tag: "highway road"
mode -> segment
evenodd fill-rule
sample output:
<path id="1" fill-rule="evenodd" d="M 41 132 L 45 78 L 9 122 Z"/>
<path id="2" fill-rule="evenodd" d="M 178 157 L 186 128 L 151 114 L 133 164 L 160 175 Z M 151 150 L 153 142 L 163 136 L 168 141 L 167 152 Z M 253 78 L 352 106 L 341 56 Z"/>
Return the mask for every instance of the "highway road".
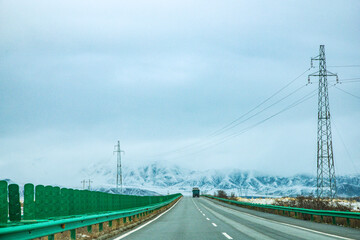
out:
<path id="1" fill-rule="evenodd" d="M 117 240 L 123 239 L 128 240 L 136 240 L 145 239 L 149 240 L 170 239 L 193 239 L 200 240 L 221 239 L 225 240 L 230 239 L 259 239 L 263 240 L 300 239 L 314 239 L 318 240 L 341 239 L 360 239 L 360 230 L 344 227 L 310 222 L 282 216 L 255 211 L 234 206 L 204 198 L 196 198 L 184 197 L 168 211 L 156 219 L 139 226 L 112 239 Z"/>

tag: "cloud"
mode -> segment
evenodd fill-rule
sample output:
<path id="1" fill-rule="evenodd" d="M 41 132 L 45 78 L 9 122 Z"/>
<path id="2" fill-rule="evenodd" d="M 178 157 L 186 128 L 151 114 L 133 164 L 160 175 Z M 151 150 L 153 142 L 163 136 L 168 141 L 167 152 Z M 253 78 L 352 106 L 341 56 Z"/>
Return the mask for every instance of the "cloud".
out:
<path id="1" fill-rule="evenodd" d="M 197 145 L 168 155 L 162 153 L 200 142 L 205 147 L 210 142 L 220 141 L 223 136 L 213 139 L 207 136 L 251 109 L 308 68 L 310 57 L 317 56 L 319 44 L 326 44 L 327 65 L 358 64 L 360 48 L 358 42 L 360 31 L 358 27 L 360 4 L 357 0 L 345 5 L 339 2 L 237 1 L 224 2 L 214 1 L 130 1 L 7 1 L 1 2 L 0 11 L 0 138 L 0 175 L 37 181 L 68 181 L 89 164 L 111 159 L 113 145 L 119 138 L 123 143 L 129 162 L 139 164 L 159 159 L 193 168 L 241 167 L 245 169 L 264 170 L 277 174 L 314 173 L 315 166 L 317 102 L 314 98 L 223 144 L 194 155 L 192 153 L 203 149 Z M 356 126 L 359 118 L 359 102 L 332 88 L 329 90 L 332 115 L 347 146 L 351 158 L 334 132 L 335 164 L 343 175 L 360 169 L 357 141 L 360 131 Z M 313 83 L 275 106 L 233 129 L 228 134 L 236 133 L 272 115 L 317 87 Z M 343 78 L 359 77 L 359 68 L 329 68 Z M 307 83 L 306 74 L 274 99 L 270 104 Z M 360 91 L 359 84 L 340 85 L 355 94 Z"/>

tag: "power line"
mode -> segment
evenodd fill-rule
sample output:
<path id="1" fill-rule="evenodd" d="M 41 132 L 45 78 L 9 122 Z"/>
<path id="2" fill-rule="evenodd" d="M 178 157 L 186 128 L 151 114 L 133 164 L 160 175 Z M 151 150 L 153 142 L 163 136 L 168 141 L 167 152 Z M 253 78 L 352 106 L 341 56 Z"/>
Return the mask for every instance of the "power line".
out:
<path id="1" fill-rule="evenodd" d="M 315 89 L 308 94 L 301 98 L 297 100 L 280 111 L 256 123 L 246 128 L 245 128 L 238 132 L 230 134 L 212 143 L 208 144 L 201 149 L 195 152 L 190 153 L 173 158 L 174 159 L 182 158 L 184 157 L 196 155 L 218 145 L 219 145 L 233 138 L 243 134 L 252 129 L 267 121 L 280 114 L 314 97 L 318 93 L 315 93 L 316 89 Z"/>
<path id="2" fill-rule="evenodd" d="M 340 84 L 352 82 L 360 82 L 360 78 L 358 77 L 356 78 L 340 79 L 338 81 L 338 84 Z M 330 82 L 337 82 L 336 80 L 331 80 L 333 81 L 327 81 Z"/>
<path id="3" fill-rule="evenodd" d="M 350 154 L 350 152 L 349 152 L 347 147 L 337 126 L 334 121 L 333 119 L 333 124 L 338 135 L 340 140 L 341 141 L 346 152 L 348 157 L 350 160 L 357 174 L 359 174 L 359 172 Z"/>
<path id="4" fill-rule="evenodd" d="M 212 138 L 220 135 L 225 132 L 226 132 L 231 129 L 248 120 L 278 103 L 300 90 L 302 88 L 306 86 L 304 85 L 297 89 L 290 94 L 275 103 L 246 119 L 240 122 L 239 121 L 249 114 L 263 105 L 271 99 L 277 95 L 301 77 L 311 69 L 312 68 L 310 68 L 305 71 L 293 79 L 285 85 L 270 96 L 244 114 L 217 130 L 206 136 L 204 137 L 208 137 Z M 202 139 L 190 144 L 188 144 L 180 148 L 162 153 L 155 155 L 152 156 L 153 158 L 174 153 L 181 152 L 190 148 L 192 148 L 197 145 L 203 145 L 204 139 L 203 141 Z"/>
<path id="5" fill-rule="evenodd" d="M 360 77 L 357 77 L 355 78 L 342 79 L 338 81 L 342 81 L 355 80 L 359 80 L 360 78 Z"/>
<path id="6" fill-rule="evenodd" d="M 217 137 L 218 136 L 226 132 L 247 121 L 263 112 L 277 104 L 299 91 L 307 85 L 303 85 L 284 97 L 275 102 L 267 107 L 257 112 L 245 119 L 240 122 L 238 122 L 234 125 L 226 129 L 225 129 L 221 132 L 219 132 L 215 135 L 211 136 L 211 138 Z M 174 151 L 172 153 L 181 152 L 191 151 L 193 147 L 202 147 L 212 143 L 215 140 L 213 140 L 209 139 L 211 140 L 199 141 L 195 144 L 187 146 L 187 150 L 184 149 L 181 151 L 180 150 Z M 224 136 L 222 139 L 227 137 L 228 136 Z M 170 153 L 166 155 L 170 155 L 171 153 Z"/>
<path id="7" fill-rule="evenodd" d="M 344 93 L 345 93 L 358 99 L 360 99 L 360 97 L 351 93 L 336 86 L 335 87 L 335 88 L 343 92 Z"/>
<path id="8" fill-rule="evenodd" d="M 254 114 L 242 121 L 237 123 L 234 125 L 225 129 L 219 133 L 214 136 L 217 136 L 237 126 L 242 123 L 243 123 L 248 120 L 270 108 L 275 105 L 299 91 L 307 85 L 303 85 L 284 97 L 272 104 L 258 112 Z"/>
<path id="9" fill-rule="evenodd" d="M 232 129 L 241 124 L 247 121 L 263 112 L 275 105 L 292 95 L 299 91 L 300 90 L 307 85 L 303 85 L 284 97 L 272 104 L 258 112 L 252 115 L 240 122 L 239 122 L 231 127 L 222 132 L 221 133 L 216 135 L 217 136 Z"/>
<path id="10" fill-rule="evenodd" d="M 252 112 L 259 107 L 267 102 L 272 98 L 275 96 L 290 85 L 302 76 L 312 68 L 310 68 L 308 69 L 294 79 L 288 83 L 283 87 L 277 91 L 269 97 L 253 108 L 246 113 L 234 120 L 220 129 L 214 132 L 213 134 L 217 134 L 217 132 L 221 131 L 228 128 L 229 127 L 235 123 L 240 120 L 248 114 Z"/>
<path id="11" fill-rule="evenodd" d="M 350 67 L 360 67 L 360 65 L 339 65 L 335 66 L 327 66 L 329 67 L 338 68 L 342 68 L 345 67 L 343 68 Z"/>
<path id="12" fill-rule="evenodd" d="M 360 82 L 360 78 L 354 78 L 350 80 L 345 80 L 347 81 L 343 80 L 340 82 L 339 83 L 339 84 L 350 83 Z"/>

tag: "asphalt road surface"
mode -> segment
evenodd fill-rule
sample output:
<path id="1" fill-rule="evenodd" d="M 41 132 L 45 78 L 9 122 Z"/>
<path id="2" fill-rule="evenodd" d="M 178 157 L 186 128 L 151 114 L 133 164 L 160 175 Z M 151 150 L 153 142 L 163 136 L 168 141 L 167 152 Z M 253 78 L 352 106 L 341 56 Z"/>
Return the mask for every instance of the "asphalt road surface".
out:
<path id="1" fill-rule="evenodd" d="M 231 239 L 259 239 L 263 240 L 300 239 L 329 240 L 327 239 L 360 239 L 360 230 L 344 227 L 310 222 L 282 216 L 255 211 L 234 206 L 205 198 L 197 198 L 183 197 L 174 207 L 153 221 L 145 223 L 112 239 L 117 240 L 123 239 L 128 240 L 141 240 L 145 239 L 149 240 L 170 239 L 192 239 L 201 240 L 220 239 L 224 240 Z"/>

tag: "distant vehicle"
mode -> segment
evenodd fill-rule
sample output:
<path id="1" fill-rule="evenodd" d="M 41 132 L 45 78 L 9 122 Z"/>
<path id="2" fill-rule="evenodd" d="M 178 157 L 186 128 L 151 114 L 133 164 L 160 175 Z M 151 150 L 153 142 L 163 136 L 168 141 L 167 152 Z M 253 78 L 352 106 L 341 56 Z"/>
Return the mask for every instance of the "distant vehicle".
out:
<path id="1" fill-rule="evenodd" d="M 200 192 L 199 188 L 195 187 L 192 189 L 193 197 L 195 198 L 196 197 L 200 197 Z"/>

